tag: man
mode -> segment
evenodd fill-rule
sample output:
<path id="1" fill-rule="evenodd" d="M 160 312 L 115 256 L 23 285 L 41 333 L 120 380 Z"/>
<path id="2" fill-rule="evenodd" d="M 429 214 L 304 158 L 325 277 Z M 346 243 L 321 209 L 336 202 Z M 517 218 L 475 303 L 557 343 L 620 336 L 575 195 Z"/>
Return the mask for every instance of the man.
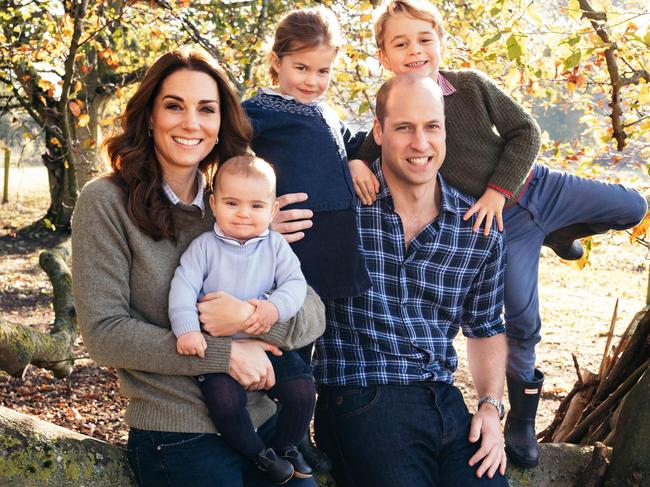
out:
<path id="1" fill-rule="evenodd" d="M 316 376 L 320 383 L 316 417 L 317 444 L 333 457 L 335 477 L 339 486 L 443 486 L 484 484 L 507 485 L 504 476 L 506 461 L 500 427 L 501 401 L 507 349 L 502 318 L 504 252 L 502 235 L 493 229 L 487 236 L 472 231 L 473 220 L 463 222 L 462 217 L 474 201 L 446 184 L 437 172 L 445 156 L 444 108 L 441 89 L 431 79 L 405 73 L 386 82 L 378 92 L 374 133 L 383 155 L 372 165 L 382 187 L 373 206 L 358 206 L 359 227 L 364 254 L 373 282 L 372 289 L 359 297 L 327 302 L 327 332 L 317 344 Z M 468 360 L 480 400 L 478 412 L 472 418 L 451 378 L 458 362 L 451 342 L 461 324 L 468 339 Z M 281 212 L 273 227 L 291 241 L 299 240 L 310 226 L 311 211 L 295 209 Z M 305 193 L 280 196 L 281 206 L 306 200 Z"/>
<path id="2" fill-rule="evenodd" d="M 374 136 L 383 154 L 372 166 L 381 186 L 376 202 L 371 206 L 358 206 L 358 223 L 364 254 L 373 282 L 372 289 L 358 297 L 327 302 L 327 329 L 316 345 L 315 376 L 320 385 L 316 416 L 317 444 L 333 458 L 335 478 L 340 486 L 388 486 L 475 485 L 486 483 L 507 485 L 504 475 L 506 462 L 500 425 L 507 348 L 502 318 L 504 256 L 502 235 L 493 228 L 487 236 L 472 231 L 473 222 L 461 220 L 474 201 L 446 184 L 438 172 L 445 155 L 444 105 L 441 89 L 429 78 L 407 73 L 387 81 L 378 92 Z M 452 342 L 461 325 L 468 340 L 468 360 L 480 400 L 478 411 L 472 418 L 459 391 L 452 384 L 457 358 Z"/>

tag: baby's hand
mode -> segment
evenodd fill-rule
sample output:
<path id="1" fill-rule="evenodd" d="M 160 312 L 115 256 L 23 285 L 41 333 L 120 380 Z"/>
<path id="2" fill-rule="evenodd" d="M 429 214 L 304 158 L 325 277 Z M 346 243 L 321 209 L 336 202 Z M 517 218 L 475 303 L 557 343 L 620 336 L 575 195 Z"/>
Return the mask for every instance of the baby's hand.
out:
<path id="1" fill-rule="evenodd" d="M 492 225 L 493 219 L 496 219 L 499 231 L 503 231 L 503 222 L 502 213 L 506 198 L 503 194 L 493 189 L 488 187 L 484 193 L 466 213 L 463 218 L 466 222 L 472 215 L 477 214 L 477 217 L 473 227 L 474 232 L 478 232 L 481 224 L 485 218 L 484 236 L 488 235 Z"/>
<path id="2" fill-rule="evenodd" d="M 357 159 L 349 161 L 349 167 L 355 191 L 363 204 L 370 205 L 376 200 L 376 195 L 379 191 L 380 187 L 377 179 L 374 174 L 362 160 Z"/>
<path id="3" fill-rule="evenodd" d="M 201 358 L 205 358 L 205 351 L 207 348 L 207 344 L 201 332 L 195 331 L 181 335 L 177 340 L 177 352 L 182 355 L 196 355 Z"/>
<path id="4" fill-rule="evenodd" d="M 257 308 L 244 324 L 244 333 L 251 335 L 259 335 L 270 330 L 273 324 L 277 322 L 279 318 L 279 313 L 277 307 L 272 303 L 268 301 L 251 299 L 248 302 Z"/>

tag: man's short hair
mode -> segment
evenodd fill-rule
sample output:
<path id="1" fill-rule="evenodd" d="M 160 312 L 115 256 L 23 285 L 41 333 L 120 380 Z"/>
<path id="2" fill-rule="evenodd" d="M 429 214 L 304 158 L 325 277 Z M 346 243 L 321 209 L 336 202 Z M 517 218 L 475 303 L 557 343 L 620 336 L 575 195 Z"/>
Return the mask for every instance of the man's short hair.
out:
<path id="1" fill-rule="evenodd" d="M 220 179 L 226 174 L 240 175 L 246 177 L 250 177 L 264 179 L 268 181 L 270 186 L 271 196 L 275 199 L 276 191 L 276 176 L 273 168 L 270 163 L 258 157 L 250 155 L 242 155 L 233 157 L 219 164 L 213 179 L 212 190 L 216 193 Z"/>
<path id="2" fill-rule="evenodd" d="M 375 115 L 381 126 L 383 128 L 384 121 L 387 115 L 387 104 L 390 94 L 395 87 L 400 85 L 411 86 L 420 83 L 424 83 L 430 86 L 433 93 L 440 101 L 444 105 L 444 97 L 441 89 L 437 83 L 431 77 L 416 73 L 403 73 L 388 80 L 381 86 L 376 95 L 376 100 Z"/>
<path id="3" fill-rule="evenodd" d="M 377 47 L 380 49 L 384 49 L 384 43 L 385 25 L 388 19 L 396 14 L 403 13 L 412 18 L 429 22 L 433 25 L 434 29 L 438 35 L 441 46 L 445 46 L 446 36 L 441 13 L 429 0 L 387 0 L 380 5 L 375 12 L 374 29 L 374 34 Z"/>

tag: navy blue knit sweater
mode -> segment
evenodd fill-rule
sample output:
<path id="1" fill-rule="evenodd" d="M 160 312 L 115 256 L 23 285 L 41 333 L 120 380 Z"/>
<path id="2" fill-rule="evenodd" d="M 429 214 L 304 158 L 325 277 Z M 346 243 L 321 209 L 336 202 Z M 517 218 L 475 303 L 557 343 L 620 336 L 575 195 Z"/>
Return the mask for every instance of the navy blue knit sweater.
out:
<path id="1" fill-rule="evenodd" d="M 354 153 L 363 141 L 366 132 L 353 133 L 342 123 L 334 110 L 327 103 L 304 104 L 278 95 L 261 92 L 242 103 L 251 121 L 254 131 L 254 137 L 251 145 L 256 154 L 273 165 L 278 179 L 277 195 L 298 192 L 307 192 L 309 200 L 296 206 L 317 211 L 329 211 L 352 208 L 354 200 L 354 193 L 346 155 Z"/>

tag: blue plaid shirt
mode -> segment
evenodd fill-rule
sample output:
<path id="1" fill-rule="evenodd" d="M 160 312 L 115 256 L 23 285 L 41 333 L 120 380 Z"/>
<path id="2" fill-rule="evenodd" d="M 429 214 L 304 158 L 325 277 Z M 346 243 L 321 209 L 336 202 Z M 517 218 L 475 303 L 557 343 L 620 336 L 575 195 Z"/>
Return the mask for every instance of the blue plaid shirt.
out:
<path id="1" fill-rule="evenodd" d="M 373 206 L 357 205 L 358 225 L 362 249 L 373 283 L 371 289 L 361 296 L 326 301 L 327 324 L 325 334 L 316 342 L 315 377 L 320 383 L 332 385 L 407 384 L 422 381 L 453 382 L 452 374 L 457 367 L 457 355 L 451 343 L 461 326 L 466 337 L 489 337 L 505 331 L 501 315 L 503 303 L 503 278 L 505 263 L 504 236 L 493 227 L 487 237 L 472 230 L 472 219 L 464 223 L 462 217 L 475 201 L 447 184 L 439 174 L 437 180 L 441 190 L 441 207 L 439 216 L 419 233 L 406 248 L 400 216 L 396 213 L 378 161 L 372 166 L 382 188 Z"/>

